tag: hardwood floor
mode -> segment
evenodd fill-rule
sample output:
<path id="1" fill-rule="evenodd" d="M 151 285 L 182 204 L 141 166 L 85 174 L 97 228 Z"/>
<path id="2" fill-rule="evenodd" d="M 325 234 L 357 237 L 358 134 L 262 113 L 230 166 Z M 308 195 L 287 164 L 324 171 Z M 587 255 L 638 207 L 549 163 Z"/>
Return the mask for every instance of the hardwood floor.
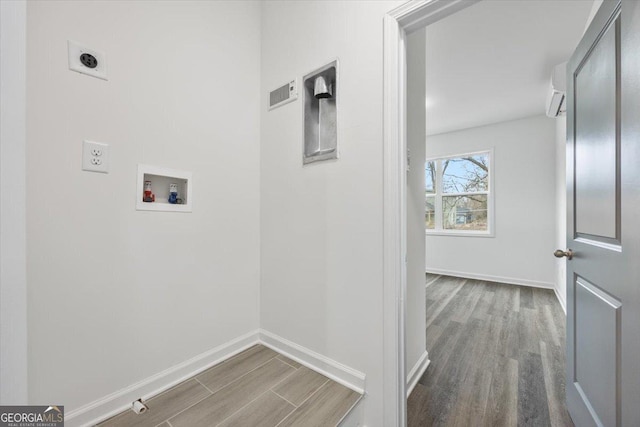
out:
<path id="1" fill-rule="evenodd" d="M 279 426 L 314 427 L 336 426 L 362 396 L 337 383 L 262 345 L 256 345 L 241 353 L 162 393 L 145 402 L 149 409 L 139 416 L 128 410 L 100 424 L 101 427 L 145 426 L 150 427 L 190 427 L 205 426 L 272 427 Z"/>
<path id="2" fill-rule="evenodd" d="M 427 274 L 427 346 L 431 364 L 408 399 L 408 423 L 409 427 L 436 426 L 574 426 L 565 407 L 565 355 L 565 317 L 553 291 L 549 290 Z"/>

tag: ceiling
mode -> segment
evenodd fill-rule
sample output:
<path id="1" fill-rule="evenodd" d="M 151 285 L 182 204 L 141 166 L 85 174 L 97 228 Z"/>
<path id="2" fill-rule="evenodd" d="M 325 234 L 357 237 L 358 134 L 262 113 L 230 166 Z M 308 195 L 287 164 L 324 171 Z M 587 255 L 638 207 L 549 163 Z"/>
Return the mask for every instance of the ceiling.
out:
<path id="1" fill-rule="evenodd" d="M 431 135 L 540 114 L 544 114 L 551 73 L 554 66 L 568 60 L 580 40 L 593 4 L 593 0 L 484 0 L 426 28 L 427 135 Z"/>

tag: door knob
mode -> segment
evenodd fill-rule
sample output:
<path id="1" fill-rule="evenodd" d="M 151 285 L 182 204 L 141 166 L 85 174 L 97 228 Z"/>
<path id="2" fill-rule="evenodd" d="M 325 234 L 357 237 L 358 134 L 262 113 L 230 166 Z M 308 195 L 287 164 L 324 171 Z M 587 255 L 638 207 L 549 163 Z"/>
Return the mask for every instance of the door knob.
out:
<path id="1" fill-rule="evenodd" d="M 573 258 L 573 253 L 571 249 L 567 249 L 566 251 L 559 249 L 554 252 L 554 256 L 558 258 L 566 257 L 569 261 L 570 260 Z"/>

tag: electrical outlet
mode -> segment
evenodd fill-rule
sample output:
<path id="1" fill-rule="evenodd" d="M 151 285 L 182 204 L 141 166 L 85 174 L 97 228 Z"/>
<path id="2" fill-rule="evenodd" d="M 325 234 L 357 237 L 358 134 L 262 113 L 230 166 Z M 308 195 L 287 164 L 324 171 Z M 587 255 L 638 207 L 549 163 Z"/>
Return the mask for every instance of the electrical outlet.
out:
<path id="1" fill-rule="evenodd" d="M 109 159 L 108 144 L 84 140 L 83 143 L 83 153 L 82 170 L 103 173 L 108 173 L 108 161 Z"/>
<path id="2" fill-rule="evenodd" d="M 106 53 L 87 48 L 74 41 L 68 40 L 68 57 L 69 69 L 81 73 L 104 80 L 108 80 L 107 75 L 107 62 Z"/>

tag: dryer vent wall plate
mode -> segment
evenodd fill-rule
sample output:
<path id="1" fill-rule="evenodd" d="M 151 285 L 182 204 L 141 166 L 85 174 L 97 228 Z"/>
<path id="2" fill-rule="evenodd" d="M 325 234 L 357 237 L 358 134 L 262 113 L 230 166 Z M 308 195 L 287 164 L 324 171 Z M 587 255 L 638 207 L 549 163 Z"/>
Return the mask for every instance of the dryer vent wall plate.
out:
<path id="1" fill-rule="evenodd" d="M 74 41 L 68 40 L 68 53 L 69 69 L 81 73 L 104 80 L 108 80 L 107 75 L 107 62 L 105 53 L 88 48 Z"/>
<path id="2" fill-rule="evenodd" d="M 303 165 L 305 164 L 338 158 L 337 141 L 337 97 L 339 96 L 338 59 L 304 76 L 302 82 L 304 119 Z"/>

